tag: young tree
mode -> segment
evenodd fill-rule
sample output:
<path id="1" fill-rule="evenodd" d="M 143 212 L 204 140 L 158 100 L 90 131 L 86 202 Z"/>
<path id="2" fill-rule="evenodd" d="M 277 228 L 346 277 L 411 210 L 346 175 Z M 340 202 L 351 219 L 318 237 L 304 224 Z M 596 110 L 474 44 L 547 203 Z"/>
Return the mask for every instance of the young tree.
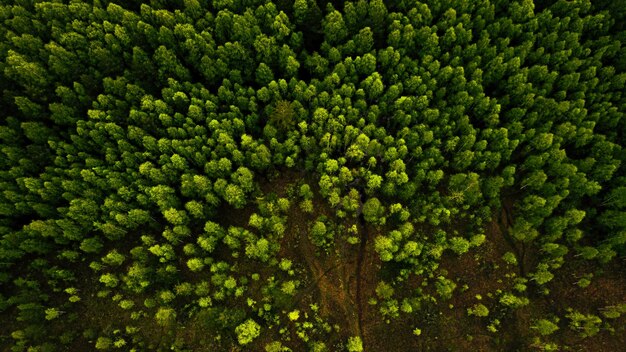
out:
<path id="1" fill-rule="evenodd" d="M 194 272 L 201 271 L 204 267 L 204 262 L 199 258 L 192 258 L 187 261 L 187 265 L 190 270 Z"/>
<path id="2" fill-rule="evenodd" d="M 452 296 L 453 291 L 455 290 L 457 286 L 453 281 L 442 276 L 438 276 L 436 283 L 435 281 L 435 286 L 437 290 L 438 295 L 444 300 L 449 300 Z"/>
<path id="3" fill-rule="evenodd" d="M 250 343 L 260 335 L 261 326 L 255 321 L 251 319 L 248 319 L 242 323 L 235 328 L 235 333 L 237 334 L 237 338 L 240 345 L 244 346 Z"/>
<path id="4" fill-rule="evenodd" d="M 346 349 L 350 352 L 360 352 L 364 351 L 362 341 L 360 337 L 358 336 L 352 336 L 351 338 L 350 336 L 346 345 Z"/>
<path id="5" fill-rule="evenodd" d="M 458 255 L 461 255 L 465 253 L 469 250 L 470 246 L 470 242 L 465 239 L 461 237 L 451 237 L 449 241 L 450 243 L 449 248 L 453 251 Z"/>
<path id="6" fill-rule="evenodd" d="M 322 219 L 318 219 L 313 225 L 310 231 L 310 237 L 312 241 L 316 246 L 321 247 L 326 247 L 330 245 L 330 241 L 332 241 L 333 235 L 331 231 L 329 231 L 326 225 Z"/>
<path id="7" fill-rule="evenodd" d="M 158 324 L 162 326 L 169 326 L 174 323 L 175 320 L 177 315 L 175 310 L 173 308 L 165 307 L 159 307 L 155 315 L 155 318 Z"/>
<path id="8" fill-rule="evenodd" d="M 559 320 L 557 317 L 554 322 L 550 320 L 546 319 L 540 319 L 536 321 L 534 325 L 531 326 L 531 328 L 537 330 L 537 332 L 543 336 L 551 335 L 559 329 L 558 325 L 555 324 L 555 321 L 557 324 Z"/>
<path id="9" fill-rule="evenodd" d="M 468 315 L 474 315 L 478 317 L 485 317 L 489 315 L 489 309 L 484 305 L 480 303 L 476 304 L 472 307 L 467 309 Z"/>

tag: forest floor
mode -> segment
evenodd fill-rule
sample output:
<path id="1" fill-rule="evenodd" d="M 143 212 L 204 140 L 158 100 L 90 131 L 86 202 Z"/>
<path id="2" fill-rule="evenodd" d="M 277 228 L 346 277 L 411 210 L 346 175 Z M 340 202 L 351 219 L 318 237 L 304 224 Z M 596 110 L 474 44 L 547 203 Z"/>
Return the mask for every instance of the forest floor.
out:
<path id="1" fill-rule="evenodd" d="M 312 280 L 304 292 L 311 296 L 305 301 L 319 302 L 322 314 L 342 328 L 343 339 L 352 336 L 361 336 L 366 351 L 456 351 L 464 349 L 476 351 L 526 351 L 533 348 L 533 338 L 539 336 L 531 327 L 535 320 L 555 316 L 563 317 L 568 307 L 587 313 L 597 313 L 598 308 L 620 303 L 626 296 L 626 278 L 624 266 L 617 261 L 604 267 L 574 258 L 568 258 L 566 266 L 557 270 L 553 281 L 548 284 L 550 295 L 541 295 L 528 288 L 531 304 L 511 312 L 497 307 L 497 292 L 511 291 L 515 277 L 526 275 L 537 263 L 539 253 L 533 248 L 526 248 L 513 243 L 505 234 L 513 220 L 511 214 L 512 204 L 506 204 L 485 227 L 486 242 L 478 249 L 460 256 L 444 253 L 438 272 L 455 281 L 458 287 L 451 300 L 423 305 L 421 312 L 408 316 L 403 313 L 399 319 L 386 322 L 379 312 L 379 306 L 369 304 L 368 300 L 376 295 L 375 290 L 378 282 L 386 278 L 381 268 L 382 263 L 374 249 L 374 238 L 380 229 L 353 218 L 337 219 L 325 203 L 316 198 L 314 213 L 325 215 L 349 227 L 356 223 L 361 235 L 361 244 L 352 245 L 338 239 L 330 253 L 321 253 L 308 238 L 307 231 L 315 217 L 297 210 L 290 214 L 288 233 L 283 240 L 281 254 L 300 262 L 307 267 Z M 626 324 L 623 317 L 612 324 L 616 331 L 602 330 L 598 335 L 583 339 L 567 327 L 565 319 L 561 319 L 560 330 L 548 339 L 574 351 L 618 351 L 626 345 Z M 490 316 L 482 318 L 468 315 L 467 309 L 478 303 L 484 303 L 491 311 Z M 595 272 L 595 283 L 587 289 L 581 289 L 574 284 L 586 273 Z M 513 252 L 520 260 L 517 266 L 508 265 L 501 257 L 507 252 Z M 494 317 L 502 321 L 496 333 L 489 332 L 486 327 Z M 418 277 L 413 276 L 406 284 L 406 296 L 417 287 Z M 411 332 L 417 327 L 422 328 L 422 336 L 416 336 Z M 342 341 L 333 339 L 331 345 Z"/>
<path id="2" fill-rule="evenodd" d="M 366 351 L 392 350 L 397 351 L 457 351 L 461 350 L 482 351 L 518 351 L 541 350 L 533 345 L 533 338 L 539 336 L 531 327 L 535 320 L 555 316 L 561 317 L 560 330 L 544 340 L 553 342 L 572 351 L 610 352 L 621 351 L 626 345 L 626 319 L 622 318 L 610 322 L 615 332 L 603 329 L 595 336 L 582 338 L 568 327 L 564 317 L 570 307 L 584 313 L 598 314 L 599 308 L 622 303 L 626 295 L 626 268 L 622 260 L 618 259 L 605 266 L 600 266 L 571 256 L 567 258 L 566 265 L 555 272 L 555 277 L 548 285 L 550 292 L 548 296 L 537 293 L 530 286 L 528 293 L 530 304 L 512 312 L 498 308 L 496 295 L 499 290 L 510 291 L 513 284 L 513 278 L 537 264 L 538 254 L 535 249 L 514 247 L 504 234 L 510 223 L 510 207 L 505 207 L 485 228 L 486 242 L 479 248 L 460 256 L 449 253 L 444 254 L 438 271 L 457 282 L 457 289 L 451 299 L 423 307 L 416 317 L 399 319 L 388 326 L 374 308 L 367 319 L 371 328 L 365 340 Z M 467 309 L 478 303 L 484 303 L 490 310 L 489 317 L 468 316 Z M 584 290 L 575 284 L 585 273 L 594 273 L 594 283 Z M 523 260 L 516 267 L 505 263 L 501 256 L 510 251 Z M 486 327 L 494 317 L 502 321 L 496 333 L 489 332 Z M 410 333 L 414 327 L 422 328 L 422 335 L 418 338 Z M 393 325 L 393 334 L 388 333 Z"/>
<path id="3" fill-rule="evenodd" d="M 536 249 L 516 247 L 504 234 L 512 220 L 509 203 L 485 227 L 486 240 L 483 245 L 461 256 L 445 252 L 436 273 L 456 281 L 457 288 L 450 300 L 423 304 L 422 309 L 413 314 L 402 314 L 388 323 L 379 311 L 379 306 L 370 304 L 369 299 L 376 296 L 375 290 L 378 283 L 389 276 L 374 248 L 374 239 L 383 229 L 366 223 L 359 217 L 337 218 L 330 207 L 316 194 L 313 214 L 302 212 L 296 203 L 292 204 L 278 257 L 292 260 L 301 282 L 299 292 L 288 306 L 307 312 L 312 304 L 318 304 L 320 316 L 340 330 L 328 334 L 327 345 L 331 351 L 340 350 L 349 336 L 361 336 L 365 351 L 524 351 L 533 350 L 533 337 L 539 335 L 530 327 L 536 319 L 547 318 L 556 315 L 562 318 L 569 306 L 584 313 L 597 313 L 600 308 L 623 302 L 626 295 L 626 266 L 621 258 L 605 266 L 595 265 L 569 255 L 565 266 L 555 271 L 555 278 L 547 285 L 550 295 L 542 295 L 529 288 L 530 304 L 512 312 L 498 309 L 497 296 L 499 290 L 510 291 L 515 278 L 536 265 L 537 253 Z M 221 348 L 206 332 L 212 329 L 207 323 L 210 318 L 203 315 L 181 319 L 173 327 L 161 327 L 153 320 L 154 312 L 147 308 L 145 318 L 135 320 L 108 298 L 96 298 L 98 284 L 87 266 L 78 285 L 83 297 L 77 318 L 72 326 L 58 326 L 56 331 L 60 334 L 70 329 L 80 333 L 87 327 L 104 330 L 111 330 L 130 325 L 138 327 L 144 341 L 154 341 L 151 347 L 166 346 L 174 340 L 185 341 L 186 345 L 198 351 L 209 351 Z M 610 321 L 615 330 L 602 329 L 597 335 L 584 339 L 568 328 L 566 319 L 561 318 L 560 330 L 545 340 L 552 341 L 573 351 L 621 351 L 626 344 L 626 318 Z M 311 242 L 308 233 L 312 223 L 321 214 L 346 228 L 356 224 L 361 243 L 349 244 L 345 233 L 335 233 L 335 244 L 327 251 L 320 250 Z M 263 195 L 273 193 L 286 198 L 289 187 L 304 179 L 316 191 L 317 183 L 300 172 L 291 172 L 261 184 Z M 255 207 L 251 205 L 241 210 L 225 209 L 220 215 L 220 223 L 245 227 Z M 411 296 L 423 278 L 412 275 L 398 292 L 404 296 Z M 478 303 L 484 303 L 490 310 L 489 316 L 482 318 L 467 315 L 467 309 Z M 70 350 L 88 350 L 93 348 L 93 339 L 86 336 L 69 346 Z M 594 283 L 582 290 L 575 283 L 586 273 L 594 273 Z M 510 250 L 523 260 L 514 267 L 504 262 L 502 256 Z M 240 269 L 260 272 L 263 277 L 272 275 L 271 269 L 257 266 Z M 495 317 L 502 321 L 496 333 L 489 333 L 486 327 Z M 281 337 L 277 331 L 269 331 L 258 346 Z M 143 296 L 134 298 L 137 306 L 143 306 Z M 412 332 L 416 327 L 422 330 L 421 336 L 415 336 Z M 262 292 L 252 292 L 253 296 L 261 298 Z M 293 350 L 304 349 L 304 343 Z M 301 344 L 295 338 L 292 343 Z"/>

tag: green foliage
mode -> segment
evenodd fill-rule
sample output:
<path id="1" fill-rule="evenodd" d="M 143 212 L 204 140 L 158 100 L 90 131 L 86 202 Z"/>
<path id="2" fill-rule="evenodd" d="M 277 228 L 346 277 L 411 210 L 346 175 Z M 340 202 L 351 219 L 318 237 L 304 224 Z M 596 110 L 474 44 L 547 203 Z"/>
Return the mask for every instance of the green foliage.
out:
<path id="1" fill-rule="evenodd" d="M 517 258 L 513 252 L 506 252 L 502 257 L 502 258 L 507 264 L 512 265 L 517 265 L 518 263 Z"/>
<path id="2" fill-rule="evenodd" d="M 505 292 L 500 296 L 499 301 L 501 304 L 507 307 L 515 309 L 518 308 L 522 307 L 529 304 L 530 302 L 528 298 L 524 297 L 520 297 L 515 295 L 511 293 L 507 293 Z"/>
<path id="3" fill-rule="evenodd" d="M 291 349 L 285 346 L 280 342 L 279 341 L 275 341 L 266 345 L 265 346 L 265 351 L 268 352 L 288 352 L 292 351 Z"/>
<path id="4" fill-rule="evenodd" d="M 102 275 L 101 275 L 99 281 L 105 285 L 105 286 L 113 288 L 113 287 L 117 287 L 119 283 L 119 279 L 115 276 L 116 275 L 111 273 L 107 273 Z"/>
<path id="5" fill-rule="evenodd" d="M 92 237 L 86 239 L 82 241 L 80 245 L 80 249 L 88 253 L 98 253 L 103 247 L 102 241 L 98 238 L 96 237 Z"/>
<path id="6" fill-rule="evenodd" d="M 349 338 L 347 343 L 346 345 L 346 349 L 350 352 L 360 352 L 364 351 L 363 346 L 362 339 L 358 336 L 354 336 Z"/>
<path id="7" fill-rule="evenodd" d="M 187 267 L 192 271 L 197 272 L 195 271 L 200 271 L 204 268 L 204 264 L 202 260 L 198 258 L 192 258 L 187 261 Z"/>
<path id="8" fill-rule="evenodd" d="M 363 205 L 363 210 L 362 208 L 364 219 L 367 221 L 374 224 L 383 224 L 387 221 L 384 216 L 385 212 L 385 209 L 379 199 L 374 197 L 375 198 L 369 198 Z"/>
<path id="9" fill-rule="evenodd" d="M 469 315 L 474 315 L 478 317 L 485 317 L 489 315 L 489 310 L 485 305 L 478 303 L 480 304 L 476 304 L 472 307 L 467 309 L 468 316 Z"/>
<path id="10" fill-rule="evenodd" d="M 447 300 L 451 298 L 452 296 L 453 291 L 455 290 L 457 285 L 451 280 L 446 278 L 442 276 L 439 276 L 435 284 L 436 289 L 438 294 L 443 300 Z"/>
<path id="11" fill-rule="evenodd" d="M 111 348 L 113 344 L 113 340 L 107 337 L 98 337 L 97 342 L 96 340 L 95 348 L 101 350 L 107 350 Z"/>
<path id="12" fill-rule="evenodd" d="M 450 249 L 456 253 L 458 255 L 464 254 L 465 253 L 469 250 L 470 246 L 470 242 L 463 238 L 459 237 L 452 237 L 450 240 Z"/>
<path id="13" fill-rule="evenodd" d="M 295 113 L 293 105 L 290 101 L 281 100 L 276 102 L 271 115 L 269 121 L 272 125 L 279 130 L 284 132 L 288 131 L 292 128 L 295 123 Z"/>
<path id="14" fill-rule="evenodd" d="M 167 326 L 172 325 L 175 320 L 177 315 L 175 310 L 173 308 L 161 307 L 156 311 L 155 318 L 158 324 L 162 326 Z"/>
<path id="15" fill-rule="evenodd" d="M 233 184 L 228 184 L 225 188 L 223 192 L 223 196 L 226 201 L 235 208 L 239 209 L 243 208 L 246 204 L 246 199 L 244 191 L 238 186 Z"/>
<path id="16" fill-rule="evenodd" d="M 593 314 L 585 314 L 571 308 L 568 308 L 568 313 L 564 316 L 569 319 L 569 325 L 570 329 L 578 332 L 581 337 L 588 337 L 596 335 L 600 330 L 600 325 L 602 321 L 599 317 Z"/>
<path id="17" fill-rule="evenodd" d="M 626 314 L 626 303 L 622 303 L 617 305 L 607 306 L 601 309 L 602 314 L 605 318 L 610 319 L 617 319 L 624 314 Z"/>
<path id="18" fill-rule="evenodd" d="M 328 227 L 324 221 L 324 218 L 320 218 L 314 222 L 309 233 L 312 242 L 317 246 L 323 248 L 327 248 L 332 245 L 334 237 L 334 232 Z"/>
<path id="19" fill-rule="evenodd" d="M 45 319 L 48 320 L 53 320 L 59 317 L 63 312 L 56 308 L 49 308 L 45 310 Z"/>
<path id="20" fill-rule="evenodd" d="M 554 324 L 559 322 L 558 317 L 554 322 L 550 320 L 544 319 L 537 320 L 533 326 L 530 327 L 534 329 L 540 334 L 543 336 L 551 335 L 559 329 L 558 325 Z"/>
<path id="21" fill-rule="evenodd" d="M 545 284 L 550 281 L 554 278 L 554 275 L 549 271 L 547 270 L 549 269 L 548 265 L 544 263 L 539 263 L 537 272 L 532 273 L 528 276 L 531 276 L 531 279 L 538 283 L 540 285 L 541 285 Z"/>
<path id="22" fill-rule="evenodd" d="M 246 345 L 252 342 L 256 338 L 260 335 L 260 327 L 253 319 L 249 319 L 244 322 L 236 327 L 235 332 L 237 334 L 237 338 L 240 345 Z"/>
<path id="23" fill-rule="evenodd" d="M 113 249 L 113 250 L 109 252 L 106 256 L 102 258 L 102 260 L 105 264 L 113 266 L 120 266 L 124 261 L 125 260 L 125 256 L 117 251 L 117 250 Z"/>
<path id="24" fill-rule="evenodd" d="M 377 296 L 382 299 L 384 300 L 389 299 L 393 296 L 394 292 L 394 290 L 392 286 L 387 283 L 383 281 L 382 281 L 378 283 L 378 284 L 375 291 Z"/>

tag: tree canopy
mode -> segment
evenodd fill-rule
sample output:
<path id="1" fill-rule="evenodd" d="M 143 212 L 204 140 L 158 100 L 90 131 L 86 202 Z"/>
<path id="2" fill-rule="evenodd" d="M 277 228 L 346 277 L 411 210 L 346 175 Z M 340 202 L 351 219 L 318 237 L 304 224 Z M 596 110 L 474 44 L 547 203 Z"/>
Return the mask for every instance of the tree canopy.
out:
<path id="1" fill-rule="evenodd" d="M 591 345 L 619 351 L 624 345 L 626 279 L 618 265 L 626 253 L 626 6 L 623 1 L 557 0 L 396 1 L 140 0 L 5 0 L 0 6 L 0 321 L 0 345 L 12 351 L 113 350 L 171 350 L 362 351 L 443 350 L 473 347 L 477 350 L 591 350 Z"/>

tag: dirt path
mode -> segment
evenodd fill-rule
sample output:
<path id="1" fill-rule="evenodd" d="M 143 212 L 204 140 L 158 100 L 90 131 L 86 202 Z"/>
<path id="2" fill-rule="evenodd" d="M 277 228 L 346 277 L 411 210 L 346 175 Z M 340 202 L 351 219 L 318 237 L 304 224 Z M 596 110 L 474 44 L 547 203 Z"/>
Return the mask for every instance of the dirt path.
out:
<path id="1" fill-rule="evenodd" d="M 498 224 L 500 231 L 502 237 L 509 246 L 514 252 L 518 260 L 518 265 L 519 273 L 523 278 L 526 274 L 526 269 L 527 265 L 525 264 L 528 259 L 526 253 L 526 247 L 524 243 L 517 241 L 509 235 L 509 230 L 514 224 L 512 213 L 512 207 L 510 204 L 506 204 L 502 207 L 500 218 Z"/>
<path id="2" fill-rule="evenodd" d="M 366 276 L 373 271 L 366 269 L 375 262 L 369 256 L 373 255 L 373 251 L 368 250 L 369 240 L 368 242 L 369 233 L 364 219 L 360 218 L 356 223 L 360 236 L 360 245 L 354 245 L 348 244 L 342 239 L 337 238 L 334 248 L 328 253 L 323 253 L 311 242 L 306 231 L 301 231 L 297 234 L 293 234 L 292 240 L 296 235 L 298 244 L 294 254 L 301 258 L 309 270 L 311 279 L 296 301 L 302 301 L 308 294 L 319 295 L 319 303 L 321 314 L 330 318 L 342 328 L 344 336 L 360 336 L 365 345 L 366 325 L 367 318 L 365 313 L 367 301 L 373 291 L 370 285 L 373 281 Z"/>
<path id="3" fill-rule="evenodd" d="M 356 245 L 347 243 L 344 233 L 336 233 L 334 246 L 326 254 L 311 242 L 308 233 L 312 222 L 316 220 L 316 216 L 305 212 L 297 208 L 289 212 L 287 227 L 288 231 L 281 241 L 281 256 L 292 258 L 309 271 L 308 280 L 293 301 L 294 307 L 306 305 L 305 301 L 319 304 L 321 315 L 341 327 L 341 336 L 360 336 L 367 351 L 368 322 L 371 318 L 367 303 L 374 291 L 372 284 L 378 281 L 373 277 L 377 272 L 374 267 L 378 264 L 376 252 L 371 247 L 372 242 L 368 240 L 372 231 L 359 211 L 357 218 L 337 218 L 334 210 L 317 194 L 313 201 L 317 214 L 324 215 L 332 222 L 343 225 L 344 229 L 356 224 L 361 242 Z M 277 188 L 277 183 L 281 185 L 278 194 L 284 197 L 287 181 L 283 180 L 278 182 L 268 183 L 264 193 Z M 299 174 L 285 177 L 288 179 L 304 177 Z M 315 185 L 314 180 L 309 180 L 308 184 Z"/>
<path id="4" fill-rule="evenodd" d="M 362 270 L 363 266 L 363 261 L 367 246 L 368 234 L 367 229 L 363 215 L 359 215 L 359 221 L 360 233 L 361 233 L 359 250 L 357 258 L 356 277 L 356 296 L 358 316 L 358 321 L 359 335 L 362 341 L 364 339 L 363 328 L 363 307 L 362 290 L 363 274 Z"/>
<path id="5" fill-rule="evenodd" d="M 312 273 L 313 281 L 310 286 L 310 289 L 317 288 L 320 296 L 320 307 L 322 315 L 334 317 L 340 321 L 340 326 L 344 326 L 351 336 L 360 335 L 360 327 L 358 307 L 358 284 L 357 287 L 357 295 L 353 294 L 350 289 L 350 282 L 358 267 L 357 260 L 352 259 L 347 253 L 343 253 L 327 255 L 323 254 L 318 254 L 319 251 L 307 236 L 301 236 L 300 244 L 299 248 L 301 257 L 305 259 L 307 265 Z"/>

